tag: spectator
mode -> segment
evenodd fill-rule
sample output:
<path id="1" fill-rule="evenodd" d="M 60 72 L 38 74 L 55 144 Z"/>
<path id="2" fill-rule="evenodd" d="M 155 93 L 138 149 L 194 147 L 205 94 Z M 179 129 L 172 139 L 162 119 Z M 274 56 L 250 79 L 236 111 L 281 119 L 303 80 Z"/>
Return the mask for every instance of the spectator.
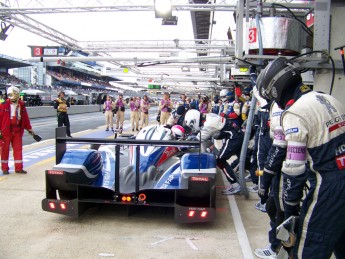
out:
<path id="1" fill-rule="evenodd" d="M 160 122 L 163 126 L 164 125 L 166 124 L 168 119 L 169 119 L 172 107 L 172 103 L 170 99 L 170 94 L 166 92 L 165 94 L 164 92 L 164 99 L 161 100 L 159 108 L 161 113 L 160 116 Z"/>
<path id="2" fill-rule="evenodd" d="M 112 131 L 114 131 L 113 126 L 113 110 L 115 107 L 115 103 L 114 103 L 109 95 L 107 95 L 106 100 L 103 105 L 103 113 L 105 114 L 106 124 L 106 131 L 110 131 L 109 130 L 110 127 Z"/>
<path id="3" fill-rule="evenodd" d="M 58 127 L 66 126 L 66 133 L 68 137 L 72 137 L 71 135 L 70 128 L 70 124 L 69 117 L 67 112 L 70 106 L 70 105 L 65 98 L 65 92 L 63 91 L 61 91 L 58 96 L 58 97 L 54 102 L 54 109 L 57 109 L 57 113 Z"/>
<path id="4" fill-rule="evenodd" d="M 150 108 L 150 103 L 149 103 L 147 95 L 144 95 L 143 100 L 142 98 L 140 106 L 141 110 L 141 120 L 140 131 L 143 127 L 148 126 L 149 121 L 149 117 L 148 112 Z"/>
<path id="5" fill-rule="evenodd" d="M 1 154 L 1 167 L 4 174 L 9 174 L 9 167 L 8 163 L 9 159 L 10 145 L 12 145 L 14 161 L 15 172 L 21 174 L 25 174 L 28 172 L 23 169 L 22 146 L 22 140 L 24 129 L 33 135 L 34 133 L 32 129 L 26 108 L 24 102 L 19 98 L 19 94 L 20 90 L 16 87 L 12 86 L 7 89 L 8 99 L 0 105 L 0 131 L 3 141 L 4 141 Z"/>

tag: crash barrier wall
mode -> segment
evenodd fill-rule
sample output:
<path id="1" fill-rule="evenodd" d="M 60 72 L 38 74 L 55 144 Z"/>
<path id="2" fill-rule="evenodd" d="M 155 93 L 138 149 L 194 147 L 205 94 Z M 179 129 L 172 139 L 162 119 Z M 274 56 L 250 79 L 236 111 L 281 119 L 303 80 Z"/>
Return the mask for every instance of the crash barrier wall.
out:
<path id="1" fill-rule="evenodd" d="M 52 106 L 41 106 L 37 107 L 27 107 L 28 114 L 30 119 L 36 118 L 51 117 L 56 116 L 57 112 L 57 110 Z M 69 108 L 68 113 L 69 114 L 77 114 L 93 112 L 101 111 L 101 109 L 100 105 L 74 105 Z"/>
<path id="2" fill-rule="evenodd" d="M 56 116 L 57 112 L 53 107 L 54 106 L 37 106 L 33 107 L 26 107 L 29 115 L 29 119 L 48 117 Z M 68 114 L 77 114 L 93 112 L 97 112 L 102 110 L 102 106 L 97 104 L 93 105 L 71 105 L 68 111 Z M 154 104 L 150 106 L 156 106 Z"/>

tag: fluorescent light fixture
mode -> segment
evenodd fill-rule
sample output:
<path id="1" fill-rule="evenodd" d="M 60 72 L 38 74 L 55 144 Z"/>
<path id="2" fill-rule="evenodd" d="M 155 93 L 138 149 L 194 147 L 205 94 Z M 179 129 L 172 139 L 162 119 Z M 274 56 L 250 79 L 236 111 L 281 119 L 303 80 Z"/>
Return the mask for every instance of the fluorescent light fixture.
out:
<path id="1" fill-rule="evenodd" d="M 187 66 L 182 66 L 181 68 L 182 72 L 190 72 L 190 68 Z"/>
<path id="2" fill-rule="evenodd" d="M 154 4 L 155 16 L 157 18 L 164 18 L 171 17 L 172 15 L 172 7 L 171 0 L 154 0 Z"/>
<path id="3" fill-rule="evenodd" d="M 170 16 L 172 17 L 167 17 L 162 19 L 162 25 L 177 25 L 178 18 L 176 17 L 178 16 Z"/>

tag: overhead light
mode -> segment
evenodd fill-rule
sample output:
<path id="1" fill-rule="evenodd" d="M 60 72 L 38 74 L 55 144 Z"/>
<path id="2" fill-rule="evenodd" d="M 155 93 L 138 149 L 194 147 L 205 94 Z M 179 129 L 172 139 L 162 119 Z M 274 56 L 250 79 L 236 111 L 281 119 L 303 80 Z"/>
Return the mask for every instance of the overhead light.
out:
<path id="1" fill-rule="evenodd" d="M 172 7 L 171 0 L 154 0 L 154 4 L 155 16 L 157 18 L 164 18 L 171 17 L 172 15 Z"/>
<path id="2" fill-rule="evenodd" d="M 11 30 L 15 27 L 12 24 L 8 25 L 7 26 L 5 22 L 1 22 L 0 40 L 5 41 L 9 33 L 8 30 L 11 29 Z"/>
<path id="3" fill-rule="evenodd" d="M 162 21 L 162 25 L 177 25 L 178 18 L 176 17 L 178 16 L 170 16 L 172 17 L 163 18 Z"/>
<path id="4" fill-rule="evenodd" d="M 190 68 L 187 66 L 182 66 L 181 68 L 182 72 L 190 72 Z"/>

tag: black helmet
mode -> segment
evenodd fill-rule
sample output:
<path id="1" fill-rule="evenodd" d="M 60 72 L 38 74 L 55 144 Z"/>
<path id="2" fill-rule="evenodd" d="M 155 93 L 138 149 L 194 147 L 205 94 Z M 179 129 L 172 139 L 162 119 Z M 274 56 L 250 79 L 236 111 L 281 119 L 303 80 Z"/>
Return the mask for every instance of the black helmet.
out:
<path id="1" fill-rule="evenodd" d="M 284 57 L 280 57 L 275 60 L 269 63 L 266 67 L 260 74 L 257 79 L 256 83 L 258 91 L 261 96 L 267 100 L 274 100 L 279 106 L 284 107 L 282 101 L 287 99 L 291 96 L 286 95 L 294 92 L 293 91 L 302 81 L 300 72 L 289 60 Z"/>

